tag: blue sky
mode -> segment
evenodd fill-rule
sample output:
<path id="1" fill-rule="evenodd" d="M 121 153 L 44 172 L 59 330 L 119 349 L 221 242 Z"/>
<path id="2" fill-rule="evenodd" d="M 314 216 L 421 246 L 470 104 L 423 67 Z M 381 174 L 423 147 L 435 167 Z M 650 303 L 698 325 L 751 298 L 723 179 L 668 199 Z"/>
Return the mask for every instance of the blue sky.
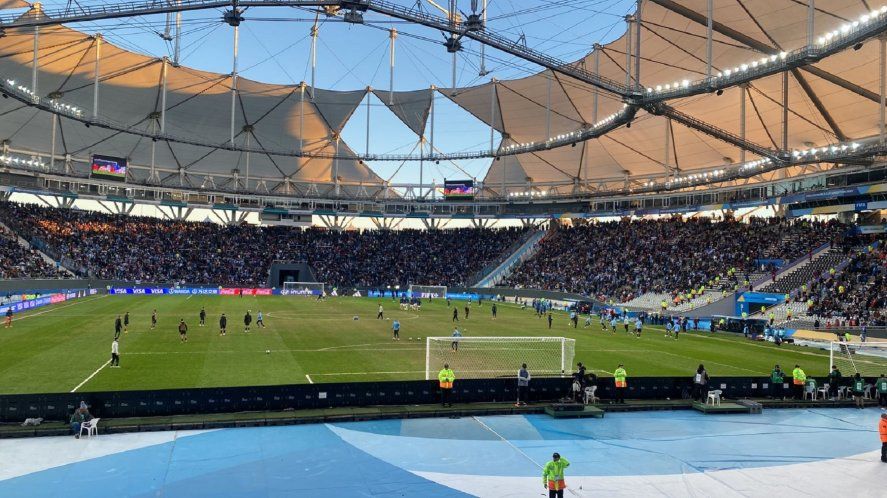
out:
<path id="1" fill-rule="evenodd" d="M 389 87 L 388 49 L 389 28 L 400 32 L 396 43 L 395 90 L 411 90 L 433 86 L 451 87 L 452 58 L 441 44 L 444 38 L 441 32 L 368 13 L 364 16 L 368 25 L 353 25 L 319 14 L 317 87 L 341 90 Z M 567 61 L 576 60 L 591 50 L 593 43 L 611 41 L 624 31 L 624 15 L 634 10 L 634 0 L 488 0 L 489 29 L 514 41 L 523 36 L 528 46 Z M 270 83 L 293 84 L 310 80 L 310 30 L 317 14 L 309 9 L 267 7 L 247 9 L 240 33 L 240 76 Z M 219 9 L 183 13 L 182 65 L 222 73 L 231 73 L 233 29 L 222 21 Z M 102 32 L 107 40 L 127 49 L 155 56 L 172 55 L 172 45 L 159 37 L 166 29 L 166 15 L 79 24 L 71 26 L 87 33 Z M 436 103 L 436 145 L 445 152 L 489 148 L 489 128 L 439 94 Z M 506 79 L 523 77 L 539 71 L 539 67 L 489 48 L 485 65 L 490 74 L 478 76 L 480 45 L 468 40 L 457 59 L 457 82 L 459 86 L 482 84 L 491 78 Z M 408 153 L 417 143 L 417 137 L 374 97 L 370 97 L 370 153 Z M 482 179 L 489 165 L 489 159 L 427 166 L 424 180 L 472 176 Z M 366 105 L 364 101 L 342 133 L 346 142 L 359 153 L 366 149 Z M 419 180 L 418 164 L 406 163 L 392 179 L 396 182 L 414 182 Z M 400 164 L 370 163 L 384 179 L 392 175 Z M 43 1 L 45 9 L 65 8 L 67 0 Z M 471 0 L 458 0 L 459 10 L 468 13 L 471 8 Z M 113 4 L 112 1 L 80 0 L 79 5 Z M 419 0 L 428 12 L 443 15 L 426 0 Z M 397 0 L 402 5 L 413 6 L 416 0 Z M 438 4 L 446 6 L 448 0 L 436 0 Z"/>

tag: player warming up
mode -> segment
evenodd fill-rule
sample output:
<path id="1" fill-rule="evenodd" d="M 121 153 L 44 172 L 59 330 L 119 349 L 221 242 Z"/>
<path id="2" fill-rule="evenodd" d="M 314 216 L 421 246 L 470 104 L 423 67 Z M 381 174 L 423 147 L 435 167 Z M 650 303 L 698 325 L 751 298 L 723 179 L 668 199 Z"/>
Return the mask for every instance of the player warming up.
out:
<path id="1" fill-rule="evenodd" d="M 13 314 L 12 307 L 8 308 L 5 315 L 4 324 L 4 328 L 11 328 L 12 326 Z"/>
<path id="2" fill-rule="evenodd" d="M 155 308 L 152 312 L 151 321 L 151 325 L 150 329 L 152 330 L 156 328 L 157 322 L 157 311 Z"/>
<path id="3" fill-rule="evenodd" d="M 265 328 L 265 326 L 263 318 L 263 313 L 259 310 L 257 314 L 257 316 L 256 323 L 257 327 Z"/>
<path id="4" fill-rule="evenodd" d="M 206 314 L 205 308 L 203 307 L 202 306 L 199 315 L 199 326 L 201 327 L 205 326 Z"/>
<path id="5" fill-rule="evenodd" d="M 118 315 L 115 321 L 115 333 L 114 338 L 117 339 L 119 338 L 122 331 L 122 320 L 120 316 L 121 315 Z"/>
<path id="6" fill-rule="evenodd" d="M 393 340 L 398 341 L 399 341 L 399 337 L 400 325 L 399 321 L 396 318 L 393 322 L 392 326 L 393 336 Z"/>
<path id="7" fill-rule="evenodd" d="M 243 323 L 244 321 L 244 332 L 246 333 L 250 332 L 250 326 L 252 322 L 252 319 L 251 310 L 248 310 L 244 316 Z"/>
<path id="8" fill-rule="evenodd" d="M 126 312 L 124 316 L 123 324 L 124 328 L 124 334 L 128 333 L 128 328 L 130 319 L 129 318 L 129 312 Z"/>
<path id="9" fill-rule="evenodd" d="M 119 368 L 119 343 L 117 338 L 115 338 L 112 343 L 111 349 L 111 353 L 110 368 Z"/>
<path id="10" fill-rule="evenodd" d="M 222 313 L 219 320 L 220 336 L 226 336 L 227 320 L 226 314 Z"/>
<path id="11" fill-rule="evenodd" d="M 181 318 L 178 326 L 178 330 L 180 335 L 180 342 L 184 343 L 188 341 L 187 336 L 188 327 L 185 322 L 184 318 Z"/>
<path id="12" fill-rule="evenodd" d="M 381 304 L 378 306 L 377 319 L 384 319 L 384 312 L 383 307 Z"/>

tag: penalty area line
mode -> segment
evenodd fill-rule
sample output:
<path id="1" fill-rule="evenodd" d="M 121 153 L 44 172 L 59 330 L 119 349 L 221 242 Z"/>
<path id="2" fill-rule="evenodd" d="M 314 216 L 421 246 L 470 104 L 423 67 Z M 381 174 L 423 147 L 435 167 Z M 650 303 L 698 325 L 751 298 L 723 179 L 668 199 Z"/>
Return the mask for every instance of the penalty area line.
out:
<path id="1" fill-rule="evenodd" d="M 72 393 L 76 392 L 80 388 L 97 375 L 99 372 L 110 364 L 111 360 L 109 359 L 84 380 L 70 391 Z"/>

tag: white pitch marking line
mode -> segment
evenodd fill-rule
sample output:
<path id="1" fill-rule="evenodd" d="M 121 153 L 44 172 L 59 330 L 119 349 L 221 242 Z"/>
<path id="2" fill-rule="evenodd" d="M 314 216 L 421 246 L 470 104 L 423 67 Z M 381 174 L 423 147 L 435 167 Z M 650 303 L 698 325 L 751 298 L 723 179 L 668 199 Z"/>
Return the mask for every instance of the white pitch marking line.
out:
<path id="1" fill-rule="evenodd" d="M 25 316 L 17 317 L 16 320 L 23 320 L 29 318 L 35 317 L 43 314 L 50 313 L 57 310 L 73 306 L 87 302 L 92 301 L 103 298 L 108 296 L 110 294 L 105 294 L 92 299 L 88 299 L 80 300 L 76 302 L 62 306 L 54 307 L 50 309 L 26 314 Z"/>
<path id="2" fill-rule="evenodd" d="M 364 375 L 385 374 L 401 374 L 420 373 L 424 373 L 424 370 L 418 371 L 389 371 L 381 372 L 383 371 L 351 372 L 323 373 L 315 373 L 315 376 L 342 376 L 351 375 L 360 376 Z"/>
<path id="3" fill-rule="evenodd" d="M 305 376 L 309 383 L 310 384 L 314 384 L 314 383 L 308 374 L 305 375 Z"/>
<path id="4" fill-rule="evenodd" d="M 109 359 L 84 380 L 70 391 L 72 393 L 76 392 L 80 388 L 99 373 L 103 369 L 110 364 L 111 360 Z"/>

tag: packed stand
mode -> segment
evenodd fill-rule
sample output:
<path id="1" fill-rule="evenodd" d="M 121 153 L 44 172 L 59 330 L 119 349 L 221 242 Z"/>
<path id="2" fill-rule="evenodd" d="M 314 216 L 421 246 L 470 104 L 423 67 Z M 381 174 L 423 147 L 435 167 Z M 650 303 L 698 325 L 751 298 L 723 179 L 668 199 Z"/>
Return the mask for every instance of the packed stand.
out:
<path id="1" fill-rule="evenodd" d="M 286 227 L 260 227 L 253 225 L 221 226 L 216 224 L 174 221 L 0 202 L 0 217 L 9 220 L 10 227 L 28 239 L 38 239 L 58 254 L 83 266 L 92 277 L 158 283 L 217 284 L 231 286 L 264 286 L 267 282 L 270 266 L 275 260 L 304 261 L 310 264 L 319 280 L 335 286 L 347 287 L 360 286 L 375 287 L 416 284 L 457 286 L 474 284 L 466 281 L 485 265 L 493 261 L 520 237 L 525 229 L 384 230 L 340 232 L 314 228 L 305 230 Z"/>
<path id="2" fill-rule="evenodd" d="M 669 294 L 673 304 L 696 300 L 713 288 L 746 286 L 756 268 L 755 261 L 759 259 L 796 259 L 823 244 L 840 240 L 846 230 L 845 226 L 836 222 L 793 221 L 777 218 L 751 218 L 748 223 L 727 219 L 692 218 L 687 220 L 640 220 L 585 224 L 571 227 L 559 227 L 543 240 L 539 251 L 509 276 L 506 285 L 578 293 L 616 302 L 625 302 L 647 293 Z"/>
<path id="3" fill-rule="evenodd" d="M 808 315 L 812 315 L 822 327 L 841 326 L 887 326 L 887 278 L 887 249 L 885 245 L 887 238 L 881 236 L 880 240 L 864 244 L 852 256 L 848 265 L 842 270 L 835 271 L 831 270 L 799 289 L 793 297 L 795 302 L 802 302 L 806 304 Z"/>
<path id="4" fill-rule="evenodd" d="M 69 274 L 56 265 L 47 261 L 36 251 L 23 246 L 19 242 L 16 235 L 0 227 L 0 279 L 43 278 L 66 278 Z"/>

